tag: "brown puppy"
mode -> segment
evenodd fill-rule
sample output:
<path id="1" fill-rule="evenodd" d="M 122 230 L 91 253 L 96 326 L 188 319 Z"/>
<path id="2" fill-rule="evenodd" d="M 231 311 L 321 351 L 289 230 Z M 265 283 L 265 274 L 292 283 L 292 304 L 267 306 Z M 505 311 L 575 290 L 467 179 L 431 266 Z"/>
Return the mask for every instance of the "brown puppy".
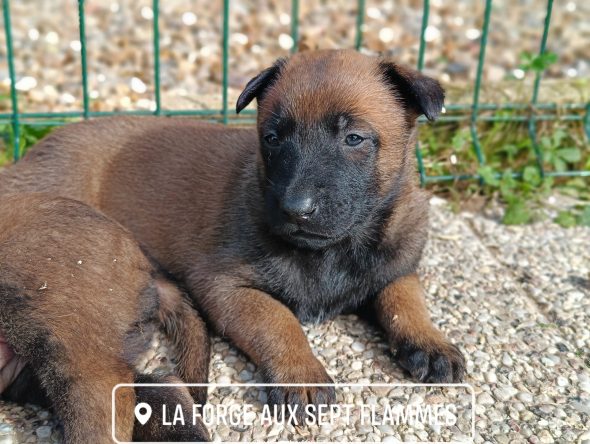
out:
<path id="1" fill-rule="evenodd" d="M 258 365 L 269 383 L 330 383 L 329 376 L 311 351 L 299 322 L 319 322 L 343 312 L 366 311 L 372 312 L 394 347 L 401 365 L 420 381 L 445 382 L 460 381 L 464 370 L 463 356 L 431 322 L 416 271 L 428 233 L 428 197 L 417 185 L 414 152 L 417 118 L 421 113 L 434 120 L 442 109 L 444 95 L 439 83 L 406 67 L 351 51 L 303 52 L 274 64 L 249 82 L 237 103 L 238 112 L 256 97 L 258 101 L 258 130 L 233 128 L 165 118 L 118 118 L 79 123 L 58 130 L 39 143 L 21 162 L 0 176 L 0 193 L 45 188 L 92 204 L 130 229 L 165 269 L 184 282 L 202 312 L 219 333 L 229 338 Z M 331 399 L 333 391 L 323 388 L 271 389 L 270 403 L 320 403 Z"/>
<path id="2" fill-rule="evenodd" d="M 209 352 L 205 326 L 176 288 L 156 272 L 129 233 L 119 225 L 81 202 L 39 194 L 22 194 L 0 198 L 0 334 L 15 353 L 10 364 L 15 368 L 25 366 L 1 395 L 6 398 L 22 402 L 50 403 L 64 422 L 64 439 L 69 443 L 111 443 L 111 395 L 115 384 L 133 382 L 136 377 L 132 368 L 139 353 L 145 351 L 156 327 L 161 324 L 179 348 L 179 373 L 191 382 L 206 382 Z M 116 438 L 127 442 L 132 438 L 136 397 L 132 389 L 119 389 L 116 401 Z M 137 422 L 133 436 L 135 440 L 157 441 L 164 437 L 168 440 L 200 441 L 209 438 L 204 427 L 182 429 L 144 428 Z M 187 389 L 181 388 L 151 392 L 144 388 L 137 388 L 137 402 L 157 399 L 163 403 L 180 404 L 192 412 L 192 399 Z M 142 376 L 140 382 L 181 381 L 173 377 Z M 198 403 L 204 401 L 203 393 L 199 393 Z"/>

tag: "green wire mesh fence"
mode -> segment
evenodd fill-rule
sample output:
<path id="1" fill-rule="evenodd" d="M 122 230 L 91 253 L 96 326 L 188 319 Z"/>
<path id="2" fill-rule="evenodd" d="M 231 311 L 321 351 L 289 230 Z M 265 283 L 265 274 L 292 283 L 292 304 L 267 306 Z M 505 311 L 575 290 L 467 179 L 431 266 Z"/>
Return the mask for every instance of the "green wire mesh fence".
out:
<path id="1" fill-rule="evenodd" d="M 58 125 L 73 119 L 118 115 L 196 116 L 229 124 L 246 122 L 242 117 L 238 118 L 234 113 L 228 97 L 229 75 L 230 0 L 223 0 L 221 38 L 222 57 L 221 102 L 219 109 L 199 109 L 177 110 L 164 108 L 161 95 L 160 33 L 159 25 L 160 11 L 160 0 L 152 0 L 153 20 L 154 99 L 155 110 L 107 111 L 91 111 L 88 79 L 85 0 L 78 0 L 78 15 L 83 110 L 79 111 L 57 112 L 21 112 L 16 86 L 17 80 L 14 63 L 14 51 L 10 0 L 2 0 L 7 63 L 10 82 L 10 112 L 0 113 L 0 124 L 8 123 L 12 128 L 13 160 L 19 160 L 23 122 L 29 124 Z M 530 100 L 526 103 L 479 103 L 492 8 L 492 0 L 485 0 L 485 5 L 473 92 L 472 104 L 448 104 L 438 122 L 464 122 L 469 124 L 470 143 L 478 165 L 486 165 L 486 159 L 478 130 L 478 122 L 519 122 L 528 126 L 528 136 L 540 176 L 590 177 L 590 170 L 547 171 L 544 166 L 543 153 L 537 140 L 539 122 L 557 120 L 582 123 L 587 138 L 590 139 L 590 103 L 570 103 L 558 106 L 554 103 L 542 103 L 538 101 L 543 69 L 537 71 Z M 426 173 L 423 151 L 418 143 L 416 150 L 419 172 L 422 183 L 481 178 L 477 173 L 462 173 L 434 175 Z M 417 68 L 423 70 L 427 41 L 425 37 L 429 22 L 430 0 L 423 0 L 423 8 Z M 366 0 L 357 0 L 354 44 L 357 50 L 363 47 L 363 26 L 366 10 Z M 297 51 L 299 39 L 299 0 L 291 0 L 291 36 L 294 43 L 291 50 Z M 539 56 L 545 55 L 553 8 L 553 0 L 547 0 L 545 17 L 539 51 Z M 255 110 L 245 110 L 251 122 Z M 512 173 L 514 177 L 519 177 L 521 173 Z M 507 115 L 500 111 L 511 111 Z"/>

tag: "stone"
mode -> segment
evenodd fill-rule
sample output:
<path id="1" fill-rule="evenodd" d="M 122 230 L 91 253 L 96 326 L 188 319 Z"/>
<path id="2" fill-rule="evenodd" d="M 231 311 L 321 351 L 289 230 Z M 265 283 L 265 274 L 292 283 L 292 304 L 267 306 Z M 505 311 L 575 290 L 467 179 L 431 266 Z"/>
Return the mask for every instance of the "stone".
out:
<path id="1" fill-rule="evenodd" d="M 52 432 L 52 428 L 49 426 L 41 426 L 36 429 L 36 434 L 39 439 L 47 439 L 51 437 Z"/>
<path id="2" fill-rule="evenodd" d="M 495 372 L 490 371 L 485 373 L 485 381 L 491 384 L 495 384 L 497 381 L 497 377 Z"/>
<path id="3" fill-rule="evenodd" d="M 508 353 L 504 353 L 502 357 L 502 363 L 506 366 L 510 367 L 512 366 L 514 362 L 510 355 Z"/>
<path id="4" fill-rule="evenodd" d="M 520 392 L 519 394 L 518 392 L 517 398 L 525 404 L 531 404 L 533 401 L 533 395 L 527 392 Z"/>
<path id="5" fill-rule="evenodd" d="M 540 442 L 546 444 L 554 443 L 555 442 L 550 432 L 546 430 L 542 430 L 538 435 Z"/>
<path id="6" fill-rule="evenodd" d="M 351 365 L 351 368 L 354 370 L 361 370 L 363 366 L 362 362 L 358 361 L 354 361 Z"/>
<path id="7" fill-rule="evenodd" d="M 496 402 L 488 392 L 481 392 L 477 397 L 477 404 L 484 405 L 484 406 L 488 405 L 492 405 Z"/>
<path id="8" fill-rule="evenodd" d="M 360 342 L 356 341 L 352 343 L 351 348 L 353 351 L 358 352 L 363 352 L 365 349 L 365 344 L 364 344 Z"/>
<path id="9" fill-rule="evenodd" d="M 500 401 L 507 401 L 509 400 L 518 393 L 518 389 L 517 391 L 514 387 L 508 386 L 503 386 L 496 388 L 493 392 L 494 396 Z"/>

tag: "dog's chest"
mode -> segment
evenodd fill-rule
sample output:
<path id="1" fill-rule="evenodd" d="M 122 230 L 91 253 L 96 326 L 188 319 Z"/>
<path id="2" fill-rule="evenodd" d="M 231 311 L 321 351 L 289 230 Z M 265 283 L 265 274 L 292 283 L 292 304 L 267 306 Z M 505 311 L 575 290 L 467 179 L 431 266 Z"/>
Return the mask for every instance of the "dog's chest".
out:
<path id="1" fill-rule="evenodd" d="M 361 259 L 343 254 L 294 254 L 270 257 L 259 262 L 257 268 L 261 286 L 268 292 L 289 307 L 302 322 L 320 322 L 342 313 L 351 312 L 360 306 L 378 291 L 385 286 L 388 276 L 383 271 L 382 260 L 376 255 L 365 256 Z"/>

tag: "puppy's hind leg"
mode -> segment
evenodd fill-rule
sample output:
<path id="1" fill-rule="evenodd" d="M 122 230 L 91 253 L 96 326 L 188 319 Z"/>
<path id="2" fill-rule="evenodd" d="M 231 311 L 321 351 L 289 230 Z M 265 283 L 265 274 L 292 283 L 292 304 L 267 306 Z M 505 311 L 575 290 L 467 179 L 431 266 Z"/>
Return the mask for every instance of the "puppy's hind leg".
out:
<path id="1" fill-rule="evenodd" d="M 199 316 L 196 311 L 189 303 L 186 297 L 177 286 L 163 277 L 157 277 L 155 283 L 158 293 L 160 302 L 158 315 L 165 332 L 173 343 L 177 351 L 177 362 L 176 373 L 185 383 L 206 383 L 208 379 L 210 352 L 210 343 L 205 323 Z M 207 392 L 206 387 L 190 387 L 189 390 L 197 404 L 205 405 Z"/>
<path id="2" fill-rule="evenodd" d="M 99 444 L 112 443 L 112 389 L 118 383 L 133 383 L 134 373 L 113 348 L 100 344 L 100 336 L 77 327 L 71 328 L 71 324 L 64 324 L 60 316 L 54 316 L 45 309 L 35 290 L 24 289 L 20 286 L 0 285 L 0 325 L 7 341 L 12 347 L 17 355 L 28 363 L 14 383 L 8 389 L 8 393 L 22 400 L 36 401 L 35 397 L 45 397 L 50 400 L 57 414 L 63 420 L 65 441 L 74 444 L 94 443 Z M 116 419 L 116 436 L 121 441 L 129 441 L 132 436 L 134 399 L 134 391 L 118 393 Z M 100 353 L 92 352 L 98 348 Z"/>
<path id="3" fill-rule="evenodd" d="M 89 361 L 76 362 L 70 361 L 61 365 L 58 375 L 66 384 L 67 388 L 65 393 L 59 393 L 54 389 L 59 389 L 59 383 L 49 388 L 48 393 L 54 404 L 57 414 L 64 420 L 64 440 L 69 443 L 112 443 L 112 432 L 119 441 L 131 441 L 134 418 L 135 397 L 133 389 L 125 388 L 120 388 L 115 391 L 115 419 L 113 425 L 113 388 L 119 383 L 132 383 L 134 379 L 134 373 L 122 359 L 101 355 L 102 365 L 97 365 L 94 361 L 92 367 L 88 367 Z M 44 375 L 45 384 L 50 384 L 50 375 Z"/>
<path id="4" fill-rule="evenodd" d="M 199 417 L 193 418 L 194 412 L 194 401 L 187 388 L 180 386 L 168 385 L 164 386 L 135 386 L 137 403 L 147 403 L 151 409 L 151 414 L 145 423 L 135 422 L 133 437 L 134 442 L 154 441 L 159 442 L 200 442 L 209 441 L 209 433 Z M 151 374 L 153 375 L 138 375 L 135 383 L 182 384 L 182 381 L 175 376 L 169 375 Z M 177 408 L 182 410 L 182 420 L 175 421 Z M 164 416 L 164 405 L 166 410 L 166 418 Z"/>

